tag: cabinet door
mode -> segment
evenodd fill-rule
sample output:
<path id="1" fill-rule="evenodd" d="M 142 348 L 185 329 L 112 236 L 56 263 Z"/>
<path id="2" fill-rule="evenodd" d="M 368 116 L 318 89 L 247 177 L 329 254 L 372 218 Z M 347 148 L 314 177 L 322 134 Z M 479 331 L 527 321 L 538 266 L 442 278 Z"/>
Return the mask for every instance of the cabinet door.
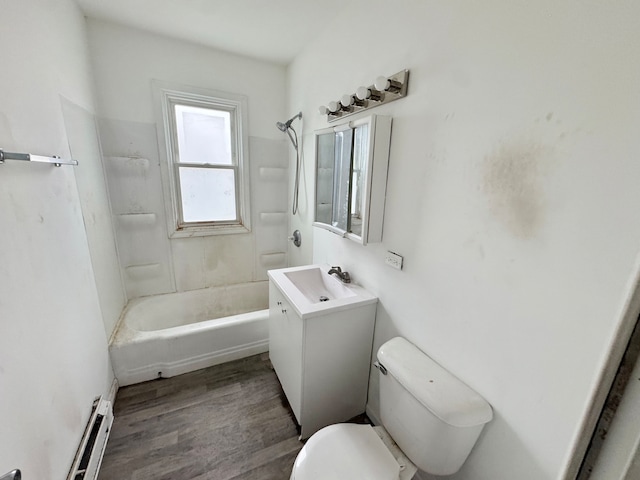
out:
<path id="1" fill-rule="evenodd" d="M 301 424 L 302 369 L 302 349 L 303 327 L 302 321 L 275 285 L 270 281 L 269 290 L 269 353 L 271 361 L 283 389 L 297 420 Z"/>

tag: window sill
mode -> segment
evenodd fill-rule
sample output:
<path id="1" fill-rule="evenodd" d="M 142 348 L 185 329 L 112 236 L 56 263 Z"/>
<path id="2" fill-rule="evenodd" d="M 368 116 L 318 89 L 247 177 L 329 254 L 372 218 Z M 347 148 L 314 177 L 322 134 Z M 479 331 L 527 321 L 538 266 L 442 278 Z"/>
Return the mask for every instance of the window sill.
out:
<path id="1" fill-rule="evenodd" d="M 207 236 L 250 233 L 251 229 L 243 225 L 221 225 L 219 226 L 193 227 L 185 227 L 174 231 L 170 233 L 169 238 L 183 238 Z"/>

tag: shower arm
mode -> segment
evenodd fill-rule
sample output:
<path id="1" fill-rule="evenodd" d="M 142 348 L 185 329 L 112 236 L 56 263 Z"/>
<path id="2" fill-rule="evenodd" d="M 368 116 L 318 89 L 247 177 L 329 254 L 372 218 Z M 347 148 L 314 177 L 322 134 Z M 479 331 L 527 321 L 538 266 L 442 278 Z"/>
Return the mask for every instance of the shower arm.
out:
<path id="1" fill-rule="evenodd" d="M 302 120 L 302 112 L 299 112 L 299 113 L 295 115 L 284 123 L 280 122 L 277 122 L 277 126 L 280 130 L 284 132 L 291 127 L 292 122 L 297 118 Z"/>

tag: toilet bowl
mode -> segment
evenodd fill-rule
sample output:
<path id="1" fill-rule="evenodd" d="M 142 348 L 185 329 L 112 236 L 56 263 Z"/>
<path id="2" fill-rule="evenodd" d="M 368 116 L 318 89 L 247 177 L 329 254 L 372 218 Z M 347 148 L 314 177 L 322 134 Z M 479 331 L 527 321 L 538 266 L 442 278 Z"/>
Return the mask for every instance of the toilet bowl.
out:
<path id="1" fill-rule="evenodd" d="M 410 480 L 418 469 L 436 475 L 450 475 L 458 471 L 467 458 L 484 427 L 493 417 L 491 406 L 479 395 L 405 339 L 397 337 L 383 344 L 377 354 L 380 373 L 380 413 L 382 426 L 351 424 L 338 424 L 325 427 L 311 436 L 296 458 L 290 480 Z"/>
<path id="2" fill-rule="evenodd" d="M 411 480 L 418 469 L 403 453 L 383 427 L 377 426 L 344 423 L 329 426 L 322 429 L 310 438 L 296 458 L 290 480 Z"/>

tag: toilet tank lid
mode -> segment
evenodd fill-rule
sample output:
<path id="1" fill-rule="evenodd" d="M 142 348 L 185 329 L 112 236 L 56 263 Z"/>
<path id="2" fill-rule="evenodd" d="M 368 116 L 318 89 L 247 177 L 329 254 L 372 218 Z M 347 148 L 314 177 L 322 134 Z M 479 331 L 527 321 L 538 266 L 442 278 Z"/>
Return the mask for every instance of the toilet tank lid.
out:
<path id="1" fill-rule="evenodd" d="M 493 416 L 492 409 L 488 402 L 473 390 L 438 364 L 411 343 L 401 337 L 396 337 L 383 344 L 378 351 L 377 358 L 394 378 L 425 407 L 441 420 L 449 425 L 457 427 L 471 427 L 489 422 Z"/>

